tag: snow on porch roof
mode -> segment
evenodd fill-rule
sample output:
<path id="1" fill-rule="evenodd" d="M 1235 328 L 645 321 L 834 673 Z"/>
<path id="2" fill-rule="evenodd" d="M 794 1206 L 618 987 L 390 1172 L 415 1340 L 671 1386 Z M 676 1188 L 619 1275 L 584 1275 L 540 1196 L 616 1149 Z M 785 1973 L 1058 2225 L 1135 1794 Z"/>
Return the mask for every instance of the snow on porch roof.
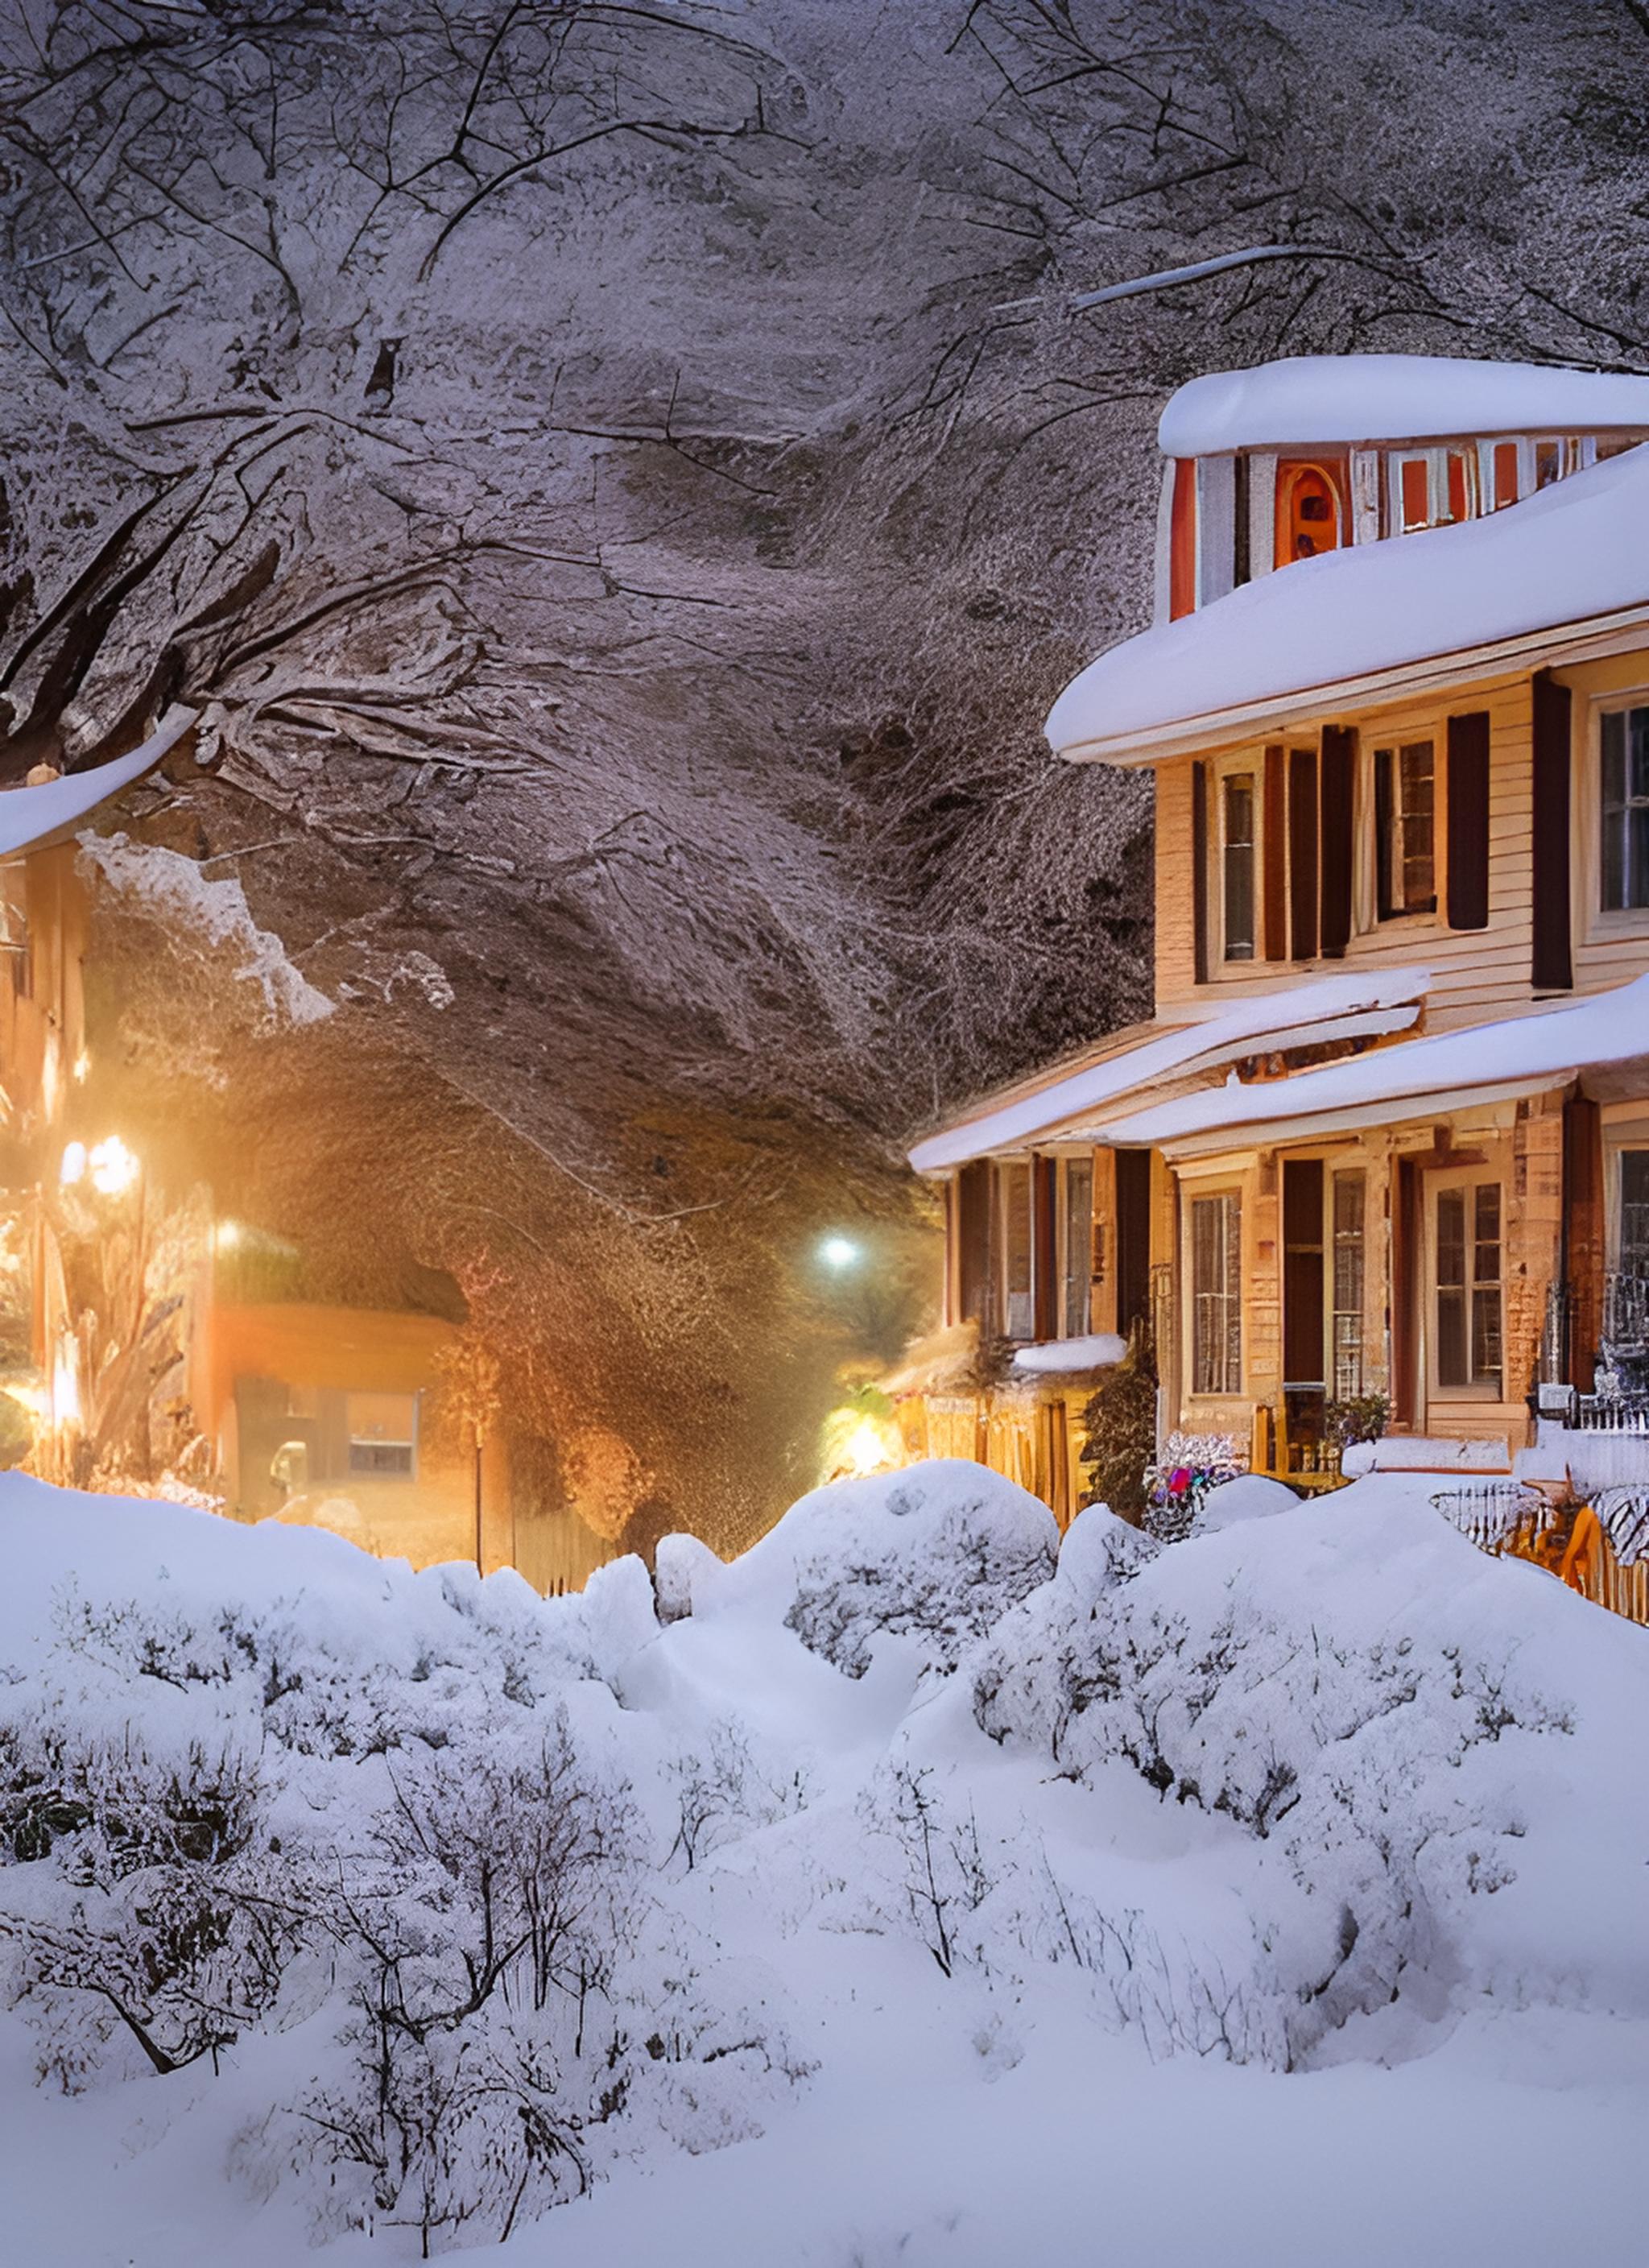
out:
<path id="1" fill-rule="evenodd" d="M 1452 357 L 1378 354 L 1289 357 L 1243 371 L 1211 374 L 1190 381 L 1173 394 L 1159 423 L 1159 446 L 1167 456 L 1188 457 L 1241 450 L 1472 436 L 1649 429 L 1649 377 Z"/>
<path id="2" fill-rule="evenodd" d="M 175 704 L 166 711 L 155 733 L 138 747 L 107 763 L 47 783 L 0 792 L 0 857 L 16 856 L 38 847 L 69 830 L 117 792 L 136 781 L 158 763 L 196 718 L 195 710 Z"/>
<path id="3" fill-rule="evenodd" d="M 1355 1018 L 1409 1020 L 1431 983 L 1428 972 L 1408 969 L 1375 976 L 1340 976 L 1239 1000 L 1211 1015 L 1175 1027 L 1146 1026 L 1141 1042 L 1003 1101 L 996 1107 L 931 1136 L 909 1151 L 909 1161 L 917 1172 L 933 1173 L 1021 1145 L 1120 1098 L 1151 1079 L 1190 1071 L 1199 1062 L 1221 1060 L 1240 1045 L 1285 1035 L 1321 1039 L 1323 1026 Z"/>
<path id="4" fill-rule="evenodd" d="M 1555 1085 L 1586 1072 L 1649 1059 L 1649 975 L 1624 985 L 1554 1009 L 1395 1043 L 1371 1053 L 1275 1081 L 1227 1084 L 1170 1101 L 1106 1124 L 1102 1138 L 1108 1143 L 1159 1146 L 1200 1135 L 1341 1111 L 1370 1110 L 1409 1101 L 1418 1117 L 1436 1095 L 1513 1086 Z"/>
<path id="5" fill-rule="evenodd" d="M 1258 708 L 1308 694 L 1326 709 L 1377 675 L 1649 605 L 1649 447 L 1637 447 L 1487 518 L 1329 553 L 1246 585 L 1197 612 L 1142 633 L 1104 653 L 1076 677 L 1056 701 L 1044 729 L 1057 755 L 1134 765 L 1161 757 L 1163 735 L 1239 738 Z"/>

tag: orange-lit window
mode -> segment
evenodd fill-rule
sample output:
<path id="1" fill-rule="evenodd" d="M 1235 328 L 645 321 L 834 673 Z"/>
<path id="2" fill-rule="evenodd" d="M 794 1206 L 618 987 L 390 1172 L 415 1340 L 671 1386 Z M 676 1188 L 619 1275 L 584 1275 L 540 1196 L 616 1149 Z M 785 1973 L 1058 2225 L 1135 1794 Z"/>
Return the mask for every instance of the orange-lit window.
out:
<path id="1" fill-rule="evenodd" d="M 1449 519 L 1457 523 L 1474 515 L 1476 482 L 1466 453 L 1450 450 L 1447 460 L 1447 497 Z"/>
<path id="2" fill-rule="evenodd" d="M 1194 611 L 1196 605 L 1196 491 L 1195 460 L 1184 459 L 1174 460 L 1170 525 L 1170 619 L 1178 619 Z"/>
<path id="3" fill-rule="evenodd" d="M 1282 463 L 1277 470 L 1275 563 L 1279 566 L 1332 550 L 1345 541 L 1345 514 L 1339 468 L 1322 463 Z"/>
<path id="4" fill-rule="evenodd" d="M 1515 441 L 1497 443 L 1493 451 L 1493 485 L 1492 509 L 1497 510 L 1517 502 L 1519 490 L 1518 474 L 1518 446 Z"/>
<path id="5" fill-rule="evenodd" d="M 1407 533 L 1431 526 L 1430 468 L 1428 461 L 1423 455 L 1402 459 L 1400 466 L 1399 486 L 1402 531 Z"/>

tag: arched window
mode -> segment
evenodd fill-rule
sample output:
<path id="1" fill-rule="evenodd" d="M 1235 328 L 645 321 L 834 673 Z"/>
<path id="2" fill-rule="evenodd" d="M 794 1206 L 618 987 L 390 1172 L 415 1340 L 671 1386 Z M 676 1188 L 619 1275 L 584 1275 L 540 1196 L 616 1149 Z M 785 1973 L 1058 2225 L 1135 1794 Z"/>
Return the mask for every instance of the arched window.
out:
<path id="1" fill-rule="evenodd" d="M 1280 566 L 1339 548 L 1345 541 L 1345 510 L 1340 475 L 1334 466 L 1319 462 L 1284 463 L 1277 469 L 1276 532 L 1276 564 Z"/>

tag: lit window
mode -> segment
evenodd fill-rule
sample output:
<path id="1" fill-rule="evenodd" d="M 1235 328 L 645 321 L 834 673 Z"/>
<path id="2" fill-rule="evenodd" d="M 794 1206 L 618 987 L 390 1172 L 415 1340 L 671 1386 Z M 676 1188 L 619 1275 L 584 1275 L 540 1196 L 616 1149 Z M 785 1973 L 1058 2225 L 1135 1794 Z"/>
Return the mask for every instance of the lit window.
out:
<path id="1" fill-rule="evenodd" d="M 1342 504 L 1343 466 L 1338 464 L 1285 462 L 1278 465 L 1277 481 L 1275 564 L 1280 566 L 1338 549 L 1343 539 L 1344 513 Z"/>
<path id="2" fill-rule="evenodd" d="M 1624 910 L 1649 906 L 1649 707 L 1605 713 L 1601 721 L 1601 902 L 1605 910 Z"/>
<path id="3" fill-rule="evenodd" d="M 1009 1341 L 1027 1342 L 1034 1336 L 1033 1281 L 1032 1173 L 1029 1164 L 1007 1164 L 999 1170 L 1001 1282 L 1001 1329 Z"/>
<path id="4" fill-rule="evenodd" d="M 1086 1335 L 1090 1327 L 1090 1304 L 1093 1271 L 1093 1169 L 1091 1159 L 1066 1159 L 1064 1168 L 1064 1192 L 1062 1334 L 1070 1338 Z"/>
<path id="5" fill-rule="evenodd" d="M 1227 961 L 1251 961 L 1255 956 L 1255 783 L 1253 774 L 1227 775 L 1224 782 L 1223 836 L 1224 888 L 1224 955 Z"/>
<path id="6" fill-rule="evenodd" d="M 1235 1394 L 1240 1391 L 1241 1336 L 1240 1199 L 1236 1192 L 1225 1192 L 1193 1200 L 1191 1207 L 1193 1334 L 1192 1391 L 1198 1394 Z"/>
<path id="7" fill-rule="evenodd" d="M 414 1475 L 417 1398 L 412 1394 L 350 1392 L 345 1397 L 349 1474 L 360 1477 L 410 1478 Z"/>
<path id="8" fill-rule="evenodd" d="M 1396 462 L 1395 497 L 1399 530 L 1404 534 L 1430 526 L 1433 520 L 1431 465 L 1428 455 L 1420 453 L 1400 457 Z"/>
<path id="9" fill-rule="evenodd" d="M 1436 1373 L 1439 1388 L 1500 1388 L 1502 1371 L 1501 1192 L 1498 1182 L 1439 1190 L 1436 1203 L 1435 1249 Z"/>
<path id="10" fill-rule="evenodd" d="M 1428 740 L 1375 751 L 1376 895 L 1378 916 L 1383 919 L 1407 913 L 1434 911 L 1436 904 L 1435 859 L 1435 770 L 1433 744 Z"/>

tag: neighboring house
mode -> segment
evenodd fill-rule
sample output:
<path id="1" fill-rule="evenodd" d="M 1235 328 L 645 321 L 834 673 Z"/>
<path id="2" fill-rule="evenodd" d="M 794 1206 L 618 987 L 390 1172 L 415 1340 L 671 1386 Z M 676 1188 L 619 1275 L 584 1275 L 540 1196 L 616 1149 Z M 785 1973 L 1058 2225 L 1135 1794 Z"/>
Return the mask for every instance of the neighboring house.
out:
<path id="1" fill-rule="evenodd" d="M 0 795 L 0 1384 L 18 1416 L 0 1430 L 0 1454 L 60 1482 L 194 1498 L 247 1520 L 272 1516 L 328 1526 L 372 1550 L 431 1563 L 481 1557 L 488 1568 L 512 1563 L 545 1591 L 578 1587 L 612 1548 L 569 1510 L 518 1504 L 502 1428 L 490 1428 L 480 1452 L 459 1423 L 441 1423 L 443 1371 L 460 1336 L 454 1321 L 431 1314 L 316 1305 L 306 1299 L 300 1255 L 237 1221 L 214 1220 L 210 1192 L 168 1186 L 165 1126 L 112 1125 L 88 1043 L 83 979 L 96 886 L 77 855 L 77 836 L 111 798 L 155 770 L 195 722 L 193 711 L 174 708 L 144 745 L 114 762 L 61 777 L 44 771 Z"/>
<path id="2" fill-rule="evenodd" d="M 979 1454 L 1034 1486 L 1065 1520 L 1078 1499 L 1078 1412 L 1131 1322 L 1154 1326 L 1160 1432 L 1227 1433 L 1256 1467 L 1309 1481 L 1332 1477 L 1326 1406 L 1382 1395 L 1394 1432 L 1484 1444 L 1479 1461 L 1505 1469 L 1530 1440 L 1538 1393 L 1641 1387 L 1649 1262 L 1649 379 L 1414 357 L 1308 358 L 1192 382 L 1166 409 L 1156 626 L 1101 655 L 1059 697 L 1047 729 L 1061 758 L 1150 770 L 1156 791 L 1156 1014 L 990 1099 L 917 1145 L 912 1163 L 946 1189 L 948 1321 L 1014 1350 L 1005 1384 L 916 1377 L 904 1415 L 912 1449 Z"/>

